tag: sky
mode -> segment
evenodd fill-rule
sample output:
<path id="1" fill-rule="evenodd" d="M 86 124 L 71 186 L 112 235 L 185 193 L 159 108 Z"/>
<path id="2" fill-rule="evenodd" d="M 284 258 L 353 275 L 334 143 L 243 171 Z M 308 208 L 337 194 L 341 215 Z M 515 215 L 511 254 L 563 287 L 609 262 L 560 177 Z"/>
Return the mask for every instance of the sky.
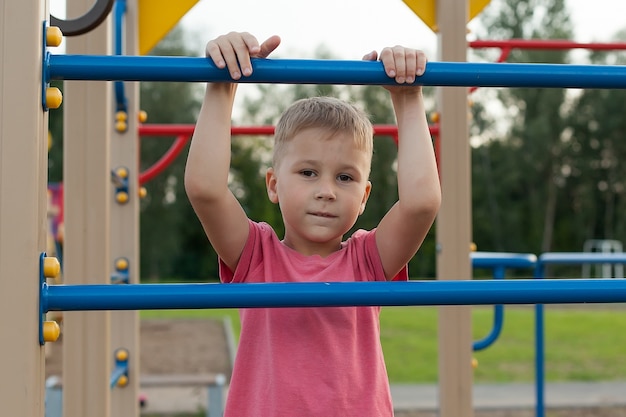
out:
<path id="1" fill-rule="evenodd" d="M 423 49 L 432 60 L 436 55 L 437 36 L 400 0 L 311 0 L 307 2 L 299 0 L 200 0 L 180 22 L 192 34 L 191 38 L 196 45 L 190 45 L 202 55 L 206 41 L 229 31 L 247 31 L 255 35 L 261 41 L 274 34 L 281 36 L 282 44 L 273 56 L 283 58 L 313 58 L 318 47 L 323 44 L 337 59 L 360 59 L 367 52 L 398 44 Z M 615 32 L 626 27 L 623 11 L 623 0 L 566 0 L 575 28 L 575 40 L 580 42 L 611 41 Z M 59 17 L 65 16 L 65 0 L 50 0 L 51 13 Z M 492 0 L 487 8 L 502 0 Z"/>
<path id="2" fill-rule="evenodd" d="M 436 54 L 437 36 L 400 0 L 311 0 L 307 2 L 290 0 L 230 0 L 224 1 L 200 0 L 180 22 L 194 32 L 194 39 L 198 39 L 200 52 L 207 40 L 230 31 L 249 31 L 262 41 L 274 33 L 282 37 L 282 44 L 276 52 L 279 58 L 312 58 L 317 47 L 323 43 L 338 59 L 360 59 L 366 52 L 397 44 L 423 49 L 433 59 Z M 623 0 L 566 0 L 571 13 L 576 35 L 574 40 L 582 42 L 601 41 L 612 41 L 614 33 L 626 26 L 626 21 L 623 17 Z M 493 0 L 488 7 L 501 0 Z"/>

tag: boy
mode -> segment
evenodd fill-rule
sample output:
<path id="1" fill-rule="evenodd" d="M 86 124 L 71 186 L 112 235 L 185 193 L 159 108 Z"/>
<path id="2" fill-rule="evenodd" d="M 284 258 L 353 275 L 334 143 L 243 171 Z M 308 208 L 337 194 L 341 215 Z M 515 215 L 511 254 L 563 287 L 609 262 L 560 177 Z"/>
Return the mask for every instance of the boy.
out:
<path id="1" fill-rule="evenodd" d="M 221 282 L 312 282 L 408 279 L 406 264 L 417 251 L 433 222 L 439 208 L 441 197 L 435 158 L 424 109 L 421 86 L 407 86 L 425 71 L 426 59 L 422 52 L 397 46 L 383 49 L 380 55 L 387 75 L 395 79 L 398 85 L 388 87 L 398 123 L 398 200 L 373 231 L 359 231 L 344 242 L 343 237 L 364 210 L 372 185 L 368 180 L 372 155 L 372 126 L 365 114 L 348 103 L 332 98 L 313 98 L 298 101 L 283 113 L 276 127 L 273 163 L 266 173 L 267 192 L 270 200 L 279 205 L 285 226 L 285 236 L 281 242 L 268 224 L 250 221 L 228 186 L 231 116 L 237 83 L 213 83 L 208 85 L 191 144 L 185 175 L 187 193 L 209 239 L 219 256 Z M 225 411 L 225 417 L 332 416 L 393 416 L 393 409 L 379 335 L 379 307 L 326 307 L 322 308 L 273 308 L 241 310 L 241 336 Z M 280 38 L 273 36 L 261 44 L 251 34 L 231 32 L 207 43 L 207 54 L 219 68 L 227 68 L 234 81 L 252 74 L 251 57 L 265 58 L 280 44 Z M 371 52 L 363 59 L 376 60 L 379 54 Z"/>

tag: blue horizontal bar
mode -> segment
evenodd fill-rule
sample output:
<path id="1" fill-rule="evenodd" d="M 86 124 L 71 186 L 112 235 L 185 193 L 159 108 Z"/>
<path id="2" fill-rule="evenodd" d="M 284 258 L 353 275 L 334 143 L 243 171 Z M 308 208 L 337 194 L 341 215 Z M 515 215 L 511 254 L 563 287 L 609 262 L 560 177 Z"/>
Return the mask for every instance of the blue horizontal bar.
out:
<path id="1" fill-rule="evenodd" d="M 491 252 L 471 252 L 470 256 L 473 268 L 494 268 L 498 267 L 515 268 L 530 268 L 534 267 L 537 261 L 537 256 L 533 254 L 515 253 Z"/>
<path id="2" fill-rule="evenodd" d="M 180 309 L 336 306 L 467 305 L 582 303 L 617 303 L 626 302 L 626 279 L 560 279 L 556 280 L 513 280 L 447 281 L 370 282 L 294 283 L 232 284 L 140 284 L 118 285 L 42 285 L 41 302 L 43 311 Z"/>
<path id="3" fill-rule="evenodd" d="M 548 252 L 539 256 L 539 262 L 543 264 L 566 264 L 570 265 L 591 264 L 626 264 L 626 253 L 620 252 L 607 253 L 591 252 Z"/>
<path id="4" fill-rule="evenodd" d="M 415 81 L 416 85 L 444 86 L 582 88 L 626 88 L 626 66 L 551 64 L 480 63 L 454 62 L 430 62 L 424 74 Z M 199 57 L 115 56 L 81 55 L 55 55 L 47 54 L 45 65 L 45 80 L 161 81 L 212 82 L 232 81 L 227 71 L 216 67 L 210 59 Z M 253 76 L 242 78 L 236 82 L 245 83 L 389 85 L 396 83 L 384 73 L 382 62 L 338 60 L 269 59 L 253 59 Z"/>

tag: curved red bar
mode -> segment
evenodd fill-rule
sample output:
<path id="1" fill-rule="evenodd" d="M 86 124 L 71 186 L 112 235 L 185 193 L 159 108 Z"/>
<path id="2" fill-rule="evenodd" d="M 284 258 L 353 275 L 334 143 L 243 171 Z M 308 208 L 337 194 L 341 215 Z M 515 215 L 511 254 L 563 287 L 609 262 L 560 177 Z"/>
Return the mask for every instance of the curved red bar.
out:
<path id="1" fill-rule="evenodd" d="M 154 178 L 162 172 L 176 159 L 183 149 L 190 138 L 190 135 L 179 135 L 175 141 L 165 154 L 155 163 L 149 168 L 139 175 L 139 184 L 142 185 Z"/>

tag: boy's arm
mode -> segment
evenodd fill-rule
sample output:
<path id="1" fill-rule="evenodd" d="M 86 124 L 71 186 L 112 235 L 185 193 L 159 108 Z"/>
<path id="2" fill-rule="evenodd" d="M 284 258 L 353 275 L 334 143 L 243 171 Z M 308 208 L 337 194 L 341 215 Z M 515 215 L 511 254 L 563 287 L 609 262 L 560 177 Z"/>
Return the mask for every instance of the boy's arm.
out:
<path id="1" fill-rule="evenodd" d="M 207 84 L 204 101 L 198 117 L 191 143 L 185 171 L 185 188 L 191 203 L 202 225 L 207 236 L 218 255 L 229 268 L 234 271 L 248 236 L 248 222 L 246 214 L 228 187 L 228 179 L 231 155 L 231 116 L 236 84 Z"/>
<path id="2" fill-rule="evenodd" d="M 237 85 L 230 83 L 214 83 L 207 85 L 205 96 L 198 118 L 192 139 L 185 171 L 185 188 L 191 203 L 212 245 L 223 262 L 234 272 L 249 234 L 248 218 L 243 209 L 228 187 L 231 153 L 231 119 Z M 272 37 L 259 46 L 257 39 L 247 33 L 232 33 L 221 36 L 207 44 L 207 56 L 211 58 L 220 69 L 227 67 L 234 81 L 253 72 L 249 57 L 265 57 L 275 49 L 281 41 L 278 37 Z"/>
<path id="3" fill-rule="evenodd" d="M 441 203 L 441 191 L 433 146 L 426 117 L 421 87 L 395 86 L 389 88 L 398 126 L 398 189 L 399 199 L 380 222 L 376 234 L 376 241 L 387 279 L 392 279 L 416 253 L 433 223 Z M 416 74 L 422 75 L 426 62 L 422 52 L 398 47 L 384 49 L 380 56 L 388 75 L 395 78 L 400 83 L 413 83 Z"/>

